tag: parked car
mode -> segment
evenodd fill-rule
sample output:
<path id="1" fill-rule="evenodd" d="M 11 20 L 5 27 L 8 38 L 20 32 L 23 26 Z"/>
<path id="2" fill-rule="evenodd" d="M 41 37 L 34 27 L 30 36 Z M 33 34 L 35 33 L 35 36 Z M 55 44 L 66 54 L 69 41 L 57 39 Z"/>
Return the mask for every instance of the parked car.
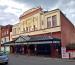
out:
<path id="1" fill-rule="evenodd" d="M 8 55 L 4 52 L 0 52 L 0 64 L 8 64 Z"/>

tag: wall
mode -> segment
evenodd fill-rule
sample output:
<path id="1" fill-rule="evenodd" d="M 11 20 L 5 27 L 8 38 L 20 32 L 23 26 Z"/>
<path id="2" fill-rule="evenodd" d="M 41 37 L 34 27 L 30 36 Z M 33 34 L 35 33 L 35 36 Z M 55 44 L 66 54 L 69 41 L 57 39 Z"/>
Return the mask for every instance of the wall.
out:
<path id="1" fill-rule="evenodd" d="M 74 36 L 75 30 L 74 25 L 72 24 L 70 20 L 69 20 L 64 16 L 65 15 L 61 13 L 60 15 L 61 19 L 61 32 L 62 42 L 61 40 L 62 44 L 63 47 L 69 44 L 74 43 L 75 43 L 75 39 L 74 41 L 75 37 L 75 34 Z"/>
<path id="2" fill-rule="evenodd" d="M 44 14 L 44 18 L 43 18 L 45 23 L 44 26 L 46 26 L 47 29 L 47 19 L 48 17 L 51 17 L 51 19 L 52 19 L 52 16 L 56 15 L 57 16 L 57 25 L 56 26 L 60 26 L 60 10 L 59 9 L 53 10 L 52 11 L 48 11 L 47 13 Z M 52 21 L 52 20 L 51 21 Z"/>
<path id="3" fill-rule="evenodd" d="M 5 26 L 1 26 L 0 33 L 0 43 L 3 44 L 6 42 L 9 42 L 10 40 L 10 32 L 12 32 L 12 25 L 7 25 Z M 5 46 L 1 45 L 1 51 L 10 51 L 9 46 Z"/>
<path id="4" fill-rule="evenodd" d="M 26 18 L 20 20 L 21 22 L 20 21 L 21 27 L 21 31 L 23 31 L 23 27 L 27 33 L 26 28 L 27 26 L 28 28 L 31 27 L 30 31 L 34 31 L 33 25 L 34 26 L 35 24 L 36 30 L 39 30 L 40 28 L 40 12 L 39 12 L 35 14 Z"/>
<path id="5" fill-rule="evenodd" d="M 12 25 L 5 25 L 7 26 L 2 26 L 1 29 L 1 38 L 9 36 L 10 38 L 10 33 L 12 30 Z"/>
<path id="6" fill-rule="evenodd" d="M 32 35 L 35 36 L 47 36 L 55 38 L 57 38 L 61 39 L 61 32 L 59 30 L 58 32 L 48 33 L 36 35 Z"/>
<path id="7" fill-rule="evenodd" d="M 49 33 L 62 31 L 61 30 L 60 21 L 60 12 L 57 8 L 57 10 L 51 11 L 49 11 L 45 13 L 45 12 L 40 10 L 34 14 L 33 13 L 35 12 L 31 13 L 34 15 L 31 15 L 29 16 L 29 14 L 28 15 L 29 17 L 27 17 L 25 19 L 24 15 L 22 19 L 22 17 L 20 18 L 20 22 L 17 24 L 13 26 L 13 31 L 15 27 L 17 30 L 16 32 L 18 31 L 17 27 L 18 29 L 18 25 L 19 23 L 20 29 L 20 33 L 18 34 L 16 33 L 15 35 L 14 36 L 12 32 L 13 37 L 12 35 L 12 37 L 15 38 L 19 36 L 20 35 L 36 35 Z M 55 16 L 53 15 L 57 15 L 57 23 L 56 27 L 47 28 L 47 18 L 50 17 Z M 31 30 L 28 32 L 26 32 L 26 27 L 28 27 L 31 26 Z M 33 28 L 33 26 L 34 24 L 37 28 L 34 32 Z M 35 22 L 34 19 L 34 18 L 36 18 Z M 43 24 L 42 26 L 42 22 L 43 20 Z M 26 14 L 25 16 L 27 16 Z"/>
<path id="8" fill-rule="evenodd" d="M 18 24 L 13 25 L 12 30 L 12 35 L 16 35 L 20 34 L 20 32 L 21 28 L 20 23 L 16 23 Z"/>
<path id="9" fill-rule="evenodd" d="M 5 25 L 7 26 L 2 26 L 1 29 L 1 43 L 9 42 L 10 40 L 10 33 L 12 30 L 12 25 Z"/>

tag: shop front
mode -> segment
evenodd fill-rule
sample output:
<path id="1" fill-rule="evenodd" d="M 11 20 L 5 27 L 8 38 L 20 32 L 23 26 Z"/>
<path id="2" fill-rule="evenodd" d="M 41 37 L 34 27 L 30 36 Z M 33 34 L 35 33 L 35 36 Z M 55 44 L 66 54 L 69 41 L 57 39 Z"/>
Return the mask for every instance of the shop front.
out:
<path id="1" fill-rule="evenodd" d="M 25 45 L 10 45 L 10 48 L 11 52 L 9 53 L 16 54 L 27 54 L 27 46 Z"/>
<path id="2" fill-rule="evenodd" d="M 45 36 L 38 36 L 34 37 L 36 36 L 32 36 L 26 37 L 28 36 L 24 37 L 26 36 L 22 36 L 18 37 L 15 41 L 12 42 L 15 44 L 9 43 L 11 44 L 10 47 L 11 53 L 21 54 L 34 55 L 40 56 L 38 55 L 43 56 L 57 57 L 60 57 L 61 55 L 61 46 L 60 39 L 47 37 Z"/>

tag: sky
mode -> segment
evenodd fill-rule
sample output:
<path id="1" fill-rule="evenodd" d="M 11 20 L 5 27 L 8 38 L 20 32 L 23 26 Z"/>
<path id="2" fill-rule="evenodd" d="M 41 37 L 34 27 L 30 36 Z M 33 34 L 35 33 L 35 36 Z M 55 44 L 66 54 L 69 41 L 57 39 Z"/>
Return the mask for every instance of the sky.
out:
<path id="1" fill-rule="evenodd" d="M 4 25 L 11 24 L 13 25 L 19 22 L 19 18 L 21 14 L 29 9 L 40 6 L 45 10 L 49 10 L 50 11 L 56 9 L 60 9 L 72 23 L 75 25 L 75 0 L 0 0 L 0 25 Z"/>

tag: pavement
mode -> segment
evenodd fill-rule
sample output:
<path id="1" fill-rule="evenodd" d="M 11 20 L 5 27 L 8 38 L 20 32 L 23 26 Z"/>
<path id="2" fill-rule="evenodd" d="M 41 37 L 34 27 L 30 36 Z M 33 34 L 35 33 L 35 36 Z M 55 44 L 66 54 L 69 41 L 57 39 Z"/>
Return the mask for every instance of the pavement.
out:
<path id="1" fill-rule="evenodd" d="M 75 60 L 64 59 L 60 59 L 47 57 L 42 57 L 34 56 L 20 55 L 9 55 L 9 64 L 7 65 L 75 65 Z"/>

